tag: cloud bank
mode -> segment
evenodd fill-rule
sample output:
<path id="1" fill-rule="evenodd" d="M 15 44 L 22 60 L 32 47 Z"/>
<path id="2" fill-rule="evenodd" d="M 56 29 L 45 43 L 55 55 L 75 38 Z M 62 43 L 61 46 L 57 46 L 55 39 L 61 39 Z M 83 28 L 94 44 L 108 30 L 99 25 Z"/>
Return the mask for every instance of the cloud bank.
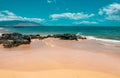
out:
<path id="1" fill-rule="evenodd" d="M 99 15 L 104 15 L 107 20 L 116 20 L 120 21 L 120 4 L 118 3 L 114 3 L 109 5 L 105 7 L 104 7 L 99 10 Z"/>
<path id="2" fill-rule="evenodd" d="M 15 15 L 15 14 L 7 10 L 3 10 L 5 11 L 0 11 L 0 21 L 11 21 L 15 20 L 24 21 L 28 21 L 40 23 L 40 22 L 44 21 L 44 19 L 38 18 L 29 18 Z"/>
<path id="3" fill-rule="evenodd" d="M 81 12 L 79 13 L 69 13 L 68 11 L 68 13 L 54 14 L 50 15 L 50 18 L 54 19 L 52 20 L 57 20 L 63 18 L 74 20 L 86 19 L 92 17 L 96 15 L 92 14 L 86 14 Z"/>

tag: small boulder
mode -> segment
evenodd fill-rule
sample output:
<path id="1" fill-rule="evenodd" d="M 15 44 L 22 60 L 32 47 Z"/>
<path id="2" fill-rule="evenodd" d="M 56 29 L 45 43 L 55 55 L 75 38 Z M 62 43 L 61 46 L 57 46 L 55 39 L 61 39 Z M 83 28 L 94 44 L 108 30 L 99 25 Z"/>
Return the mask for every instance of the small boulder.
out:
<path id="1" fill-rule="evenodd" d="M 6 48 L 10 48 L 14 46 L 14 44 L 13 40 L 8 40 L 4 42 L 3 41 L 3 46 Z"/>

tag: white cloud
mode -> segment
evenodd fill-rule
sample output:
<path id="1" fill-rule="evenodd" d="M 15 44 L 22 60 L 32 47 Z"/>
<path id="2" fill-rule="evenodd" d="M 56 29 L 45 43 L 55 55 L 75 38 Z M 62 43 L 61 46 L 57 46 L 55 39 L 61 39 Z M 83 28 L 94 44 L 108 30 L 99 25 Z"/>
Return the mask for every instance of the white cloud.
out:
<path id="1" fill-rule="evenodd" d="M 55 14 L 50 15 L 50 18 L 54 19 L 52 20 L 57 20 L 63 18 L 65 18 L 75 20 L 86 19 L 94 16 L 94 14 L 87 14 L 80 12 L 82 13 L 67 13 Z"/>
<path id="2" fill-rule="evenodd" d="M 27 21 L 31 21 L 39 23 L 43 21 L 44 21 L 44 19 L 38 18 L 29 18 L 15 15 L 15 14 L 7 10 L 3 11 L 0 11 L 0 21 L 10 21 L 14 20 Z"/>
<path id="3" fill-rule="evenodd" d="M 91 21 L 81 21 L 79 22 L 74 22 L 74 24 L 83 24 L 88 25 L 95 24 L 99 24 L 97 22 Z"/>
<path id="4" fill-rule="evenodd" d="M 105 7 L 104 7 L 99 10 L 99 15 L 105 15 L 106 17 L 106 19 L 111 20 L 120 20 L 120 4 L 118 3 L 114 3 L 109 5 Z"/>

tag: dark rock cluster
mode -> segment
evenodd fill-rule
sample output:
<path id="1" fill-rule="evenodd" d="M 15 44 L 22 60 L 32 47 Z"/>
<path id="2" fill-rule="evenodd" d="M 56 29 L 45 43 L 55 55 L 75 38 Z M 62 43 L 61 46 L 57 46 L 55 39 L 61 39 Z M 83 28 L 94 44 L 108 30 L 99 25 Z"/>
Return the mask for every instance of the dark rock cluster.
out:
<path id="1" fill-rule="evenodd" d="M 23 44 L 30 44 L 31 43 L 31 39 L 37 39 L 41 40 L 47 38 L 58 38 L 62 40 L 75 40 L 82 39 L 86 39 L 86 37 L 79 36 L 75 34 L 58 34 L 52 35 L 42 36 L 38 34 L 36 35 L 25 35 L 18 33 L 4 33 L 6 34 L 2 34 L 0 37 L 0 44 L 3 44 L 4 47 L 7 48 L 15 47 Z"/>
<path id="2" fill-rule="evenodd" d="M 56 34 L 52 36 L 55 38 L 59 38 L 63 40 L 75 40 L 82 39 L 86 39 L 86 37 L 78 36 L 75 34 Z"/>
<path id="3" fill-rule="evenodd" d="M 30 44 L 31 40 L 30 36 L 28 35 L 23 35 L 19 33 L 4 33 L 6 34 L 2 34 L 2 36 L 0 38 L 0 43 L 4 45 L 3 46 L 6 48 L 9 48 L 18 46 L 22 44 Z"/>

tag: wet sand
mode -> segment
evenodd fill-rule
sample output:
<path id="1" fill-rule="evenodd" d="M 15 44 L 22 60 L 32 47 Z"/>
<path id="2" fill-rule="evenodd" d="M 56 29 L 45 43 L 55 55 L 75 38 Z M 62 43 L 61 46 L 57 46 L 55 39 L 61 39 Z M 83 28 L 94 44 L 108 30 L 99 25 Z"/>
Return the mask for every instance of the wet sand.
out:
<path id="1" fill-rule="evenodd" d="M 40 40 L 33 40 L 31 44 L 29 45 L 24 45 L 16 48 L 8 49 L 4 49 L 1 45 L 0 48 L 0 78 L 120 78 L 120 55 L 119 50 L 120 52 L 120 47 L 115 47 L 110 45 L 108 46 L 98 43 L 100 42 L 90 40 L 70 41 L 61 40 L 57 39 L 53 39 L 49 38 L 50 39 Z"/>

